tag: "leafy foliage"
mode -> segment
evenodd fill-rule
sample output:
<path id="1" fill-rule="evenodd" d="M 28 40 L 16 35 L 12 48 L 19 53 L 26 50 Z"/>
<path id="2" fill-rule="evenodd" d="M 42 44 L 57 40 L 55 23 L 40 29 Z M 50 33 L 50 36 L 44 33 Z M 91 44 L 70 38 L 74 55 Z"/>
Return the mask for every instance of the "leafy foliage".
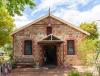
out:
<path id="1" fill-rule="evenodd" d="M 90 33 L 90 36 L 87 37 L 90 39 L 96 39 L 100 36 L 99 35 L 97 28 L 97 24 L 94 22 L 90 22 L 92 23 L 82 23 L 80 26 L 80 28 Z"/>
<path id="2" fill-rule="evenodd" d="M 96 55 L 96 52 L 98 48 L 98 44 L 100 42 L 100 40 L 98 40 L 99 34 L 97 29 L 97 24 L 95 22 L 91 22 L 91 23 L 83 23 L 80 25 L 80 28 L 82 28 L 84 30 L 90 33 L 90 34 L 89 36 L 87 36 L 87 38 L 84 40 L 80 42 L 79 42 L 79 44 L 78 44 L 78 52 L 79 52 L 80 56 L 81 59 L 83 59 L 84 61 L 88 62 L 87 60 L 89 60 L 89 59 L 92 61 L 93 61 L 93 59 L 95 59 L 97 55 Z M 90 59 L 90 58 L 92 58 Z M 100 47 L 100 46 L 99 47 Z M 99 49 L 100 50 L 100 49 Z M 83 53 L 84 52 L 84 53 Z M 89 59 L 88 58 L 89 58 Z M 92 59 L 92 60 L 91 60 Z"/>
<path id="3" fill-rule="evenodd" d="M 4 61 L 4 57 L 2 56 L 0 56 L 0 66 Z"/>
<path id="4" fill-rule="evenodd" d="M 84 72 L 82 76 L 93 76 L 93 74 L 89 72 Z"/>
<path id="5" fill-rule="evenodd" d="M 3 11 L 1 12 L 0 13 L 0 47 L 5 45 L 6 43 L 10 43 L 11 42 L 11 38 L 10 34 L 13 30 L 14 25 L 13 21 L 14 22 L 13 18 L 12 18 L 4 7 L 2 7 L 1 9 L 0 7 L 0 11 Z"/>
<path id="6" fill-rule="evenodd" d="M 78 43 L 78 48 L 77 48 L 79 53 L 79 57 L 80 57 L 80 59 L 84 60 L 84 63 L 87 63 L 90 64 L 91 62 L 95 61 L 96 58 L 98 58 L 98 55 L 96 54 L 96 51 L 97 51 L 97 45 L 98 45 L 99 40 L 96 39 L 95 40 L 92 40 L 92 39 L 85 39 L 85 40 L 81 41 Z M 99 48 L 100 49 L 100 48 Z M 99 51 L 100 51 L 100 50 Z M 99 53 L 98 53 L 99 54 Z"/>
<path id="7" fill-rule="evenodd" d="M 22 15 L 22 11 L 24 11 L 26 5 L 30 7 L 31 8 L 33 8 L 34 5 L 35 7 L 34 0 L 0 0 L 0 8 L 3 6 L 6 8 L 11 16 L 14 16 L 15 14 Z"/>
<path id="8" fill-rule="evenodd" d="M 4 50 L 6 54 L 6 55 L 11 57 L 13 48 L 11 44 L 5 44 L 2 48 L 2 50 Z"/>
<path id="9" fill-rule="evenodd" d="M 81 73 L 75 70 L 73 70 L 69 72 L 68 75 L 69 76 L 92 76 L 94 75 L 90 72 L 86 72 L 88 71 Z"/>
<path id="10" fill-rule="evenodd" d="M 16 62 L 14 62 L 11 58 L 12 69 L 18 68 L 17 67 L 17 66 Z"/>
<path id="11" fill-rule="evenodd" d="M 80 76 L 80 73 L 77 71 L 73 70 L 69 72 L 68 76 Z"/>
<path id="12" fill-rule="evenodd" d="M 98 40 L 86 39 L 82 41 L 80 41 L 78 45 L 79 45 L 78 49 L 82 52 L 82 51 L 86 52 L 84 51 L 89 52 L 95 52 L 96 50 L 97 45 L 96 47 L 97 43 Z"/>

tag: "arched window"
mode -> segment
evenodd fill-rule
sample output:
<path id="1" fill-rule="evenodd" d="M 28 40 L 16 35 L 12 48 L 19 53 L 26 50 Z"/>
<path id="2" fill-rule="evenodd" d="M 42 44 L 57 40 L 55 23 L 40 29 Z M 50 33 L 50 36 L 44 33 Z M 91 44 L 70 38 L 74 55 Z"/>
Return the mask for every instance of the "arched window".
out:
<path id="1" fill-rule="evenodd" d="M 24 43 L 24 55 L 32 55 L 32 40 L 25 40 Z"/>
<path id="2" fill-rule="evenodd" d="M 52 27 L 47 27 L 47 35 L 52 34 Z"/>

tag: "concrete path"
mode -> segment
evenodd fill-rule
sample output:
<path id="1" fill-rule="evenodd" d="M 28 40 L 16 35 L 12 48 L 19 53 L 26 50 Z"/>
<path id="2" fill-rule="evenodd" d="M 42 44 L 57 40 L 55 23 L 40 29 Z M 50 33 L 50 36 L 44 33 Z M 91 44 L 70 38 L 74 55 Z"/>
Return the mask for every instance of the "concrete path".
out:
<path id="1" fill-rule="evenodd" d="M 50 69 L 43 67 L 41 69 L 31 68 L 18 68 L 12 71 L 8 76 L 67 76 L 68 69 L 67 71 L 67 69 L 59 68 L 48 68 Z"/>

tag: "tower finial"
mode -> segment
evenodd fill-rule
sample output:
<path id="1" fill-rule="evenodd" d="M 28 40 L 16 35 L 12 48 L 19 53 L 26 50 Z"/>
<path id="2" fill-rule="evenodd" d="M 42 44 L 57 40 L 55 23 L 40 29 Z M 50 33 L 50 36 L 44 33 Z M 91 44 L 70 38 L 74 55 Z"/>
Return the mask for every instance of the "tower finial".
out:
<path id="1" fill-rule="evenodd" d="M 49 28 L 51 26 L 51 22 L 50 15 L 51 11 L 50 10 L 50 6 L 49 8 L 49 12 L 48 10 L 49 14 L 48 23 Z"/>
<path id="2" fill-rule="evenodd" d="M 50 15 L 51 10 L 50 12 L 50 6 L 49 9 L 49 17 Z"/>

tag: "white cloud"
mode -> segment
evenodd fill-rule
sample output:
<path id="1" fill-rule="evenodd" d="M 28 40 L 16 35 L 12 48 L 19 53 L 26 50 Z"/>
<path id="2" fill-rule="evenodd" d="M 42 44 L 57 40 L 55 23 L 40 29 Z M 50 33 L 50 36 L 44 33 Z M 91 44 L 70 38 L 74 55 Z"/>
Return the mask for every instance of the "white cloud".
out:
<path id="1" fill-rule="evenodd" d="M 52 10 L 55 9 L 56 6 L 59 5 L 63 5 L 61 4 L 65 5 L 65 8 L 67 5 L 67 8 L 72 9 L 77 9 L 78 4 L 79 4 L 83 5 L 88 3 L 90 0 L 42 0 L 42 1 L 36 8 L 36 10 L 31 13 L 32 16 L 36 13 L 44 9 L 48 9 L 50 7 Z"/>
<path id="2" fill-rule="evenodd" d="M 93 9 L 92 9 L 88 11 L 82 12 L 81 12 L 77 10 L 66 10 L 62 9 L 61 8 L 60 13 L 58 11 L 54 13 L 55 15 L 60 17 L 64 19 L 74 23 L 75 24 L 79 24 L 81 22 L 91 21 L 100 20 L 100 10 L 98 10 L 100 7 L 100 5 L 95 6 Z"/>
<path id="3" fill-rule="evenodd" d="M 79 4 L 86 4 L 91 0 L 77 0 Z"/>
<path id="4" fill-rule="evenodd" d="M 27 16 L 26 14 L 22 14 L 24 15 L 22 16 L 15 15 L 14 20 L 15 18 L 15 22 L 14 23 L 16 24 L 16 28 L 18 28 L 25 25 L 29 23 L 30 21 Z"/>
<path id="5" fill-rule="evenodd" d="M 100 20 L 100 12 L 99 8 L 100 10 L 100 5 L 97 5 L 95 6 L 90 10 L 82 12 L 78 10 L 77 9 L 77 5 L 80 4 L 84 5 L 88 3 L 90 0 L 42 0 L 42 4 L 41 2 L 38 6 L 37 4 L 36 10 L 34 10 L 31 14 L 31 16 L 34 16 L 34 14 L 41 11 L 41 10 L 45 10 L 49 8 L 49 6 L 52 10 L 58 7 L 55 6 L 63 4 L 66 6 L 68 6 L 69 10 L 68 8 L 67 10 L 62 8 L 63 9 L 56 10 L 56 12 L 54 12 L 54 16 L 55 15 L 63 19 L 72 23 L 73 24 L 78 25 L 82 22 L 86 22 L 91 21 Z M 28 23 L 29 21 L 30 23 L 30 21 L 25 13 L 23 16 L 17 16 L 17 15 L 14 17 L 16 25 L 18 26 L 16 27 L 19 27 Z M 97 22 L 99 26 L 97 27 L 99 27 L 100 30 L 100 25 L 99 25 L 100 23 L 100 22 Z"/>
<path id="6" fill-rule="evenodd" d="M 92 9 L 87 11 L 81 12 L 75 9 L 66 10 L 62 9 L 59 11 L 57 11 L 53 14 L 63 19 L 72 23 L 73 24 L 78 25 L 83 22 L 90 22 L 88 21 L 92 22 L 90 21 L 96 21 L 98 24 L 98 28 L 100 33 L 100 22 L 95 20 L 100 20 L 100 12 L 99 8 L 100 10 L 100 5 L 96 5 L 96 6 L 92 8 Z"/>
<path id="7" fill-rule="evenodd" d="M 63 4 L 67 1 L 69 0 L 42 0 L 42 2 L 35 8 L 37 9 L 30 14 L 32 15 L 36 14 L 35 13 L 44 9 L 53 8 L 57 5 L 62 4 Z"/>

